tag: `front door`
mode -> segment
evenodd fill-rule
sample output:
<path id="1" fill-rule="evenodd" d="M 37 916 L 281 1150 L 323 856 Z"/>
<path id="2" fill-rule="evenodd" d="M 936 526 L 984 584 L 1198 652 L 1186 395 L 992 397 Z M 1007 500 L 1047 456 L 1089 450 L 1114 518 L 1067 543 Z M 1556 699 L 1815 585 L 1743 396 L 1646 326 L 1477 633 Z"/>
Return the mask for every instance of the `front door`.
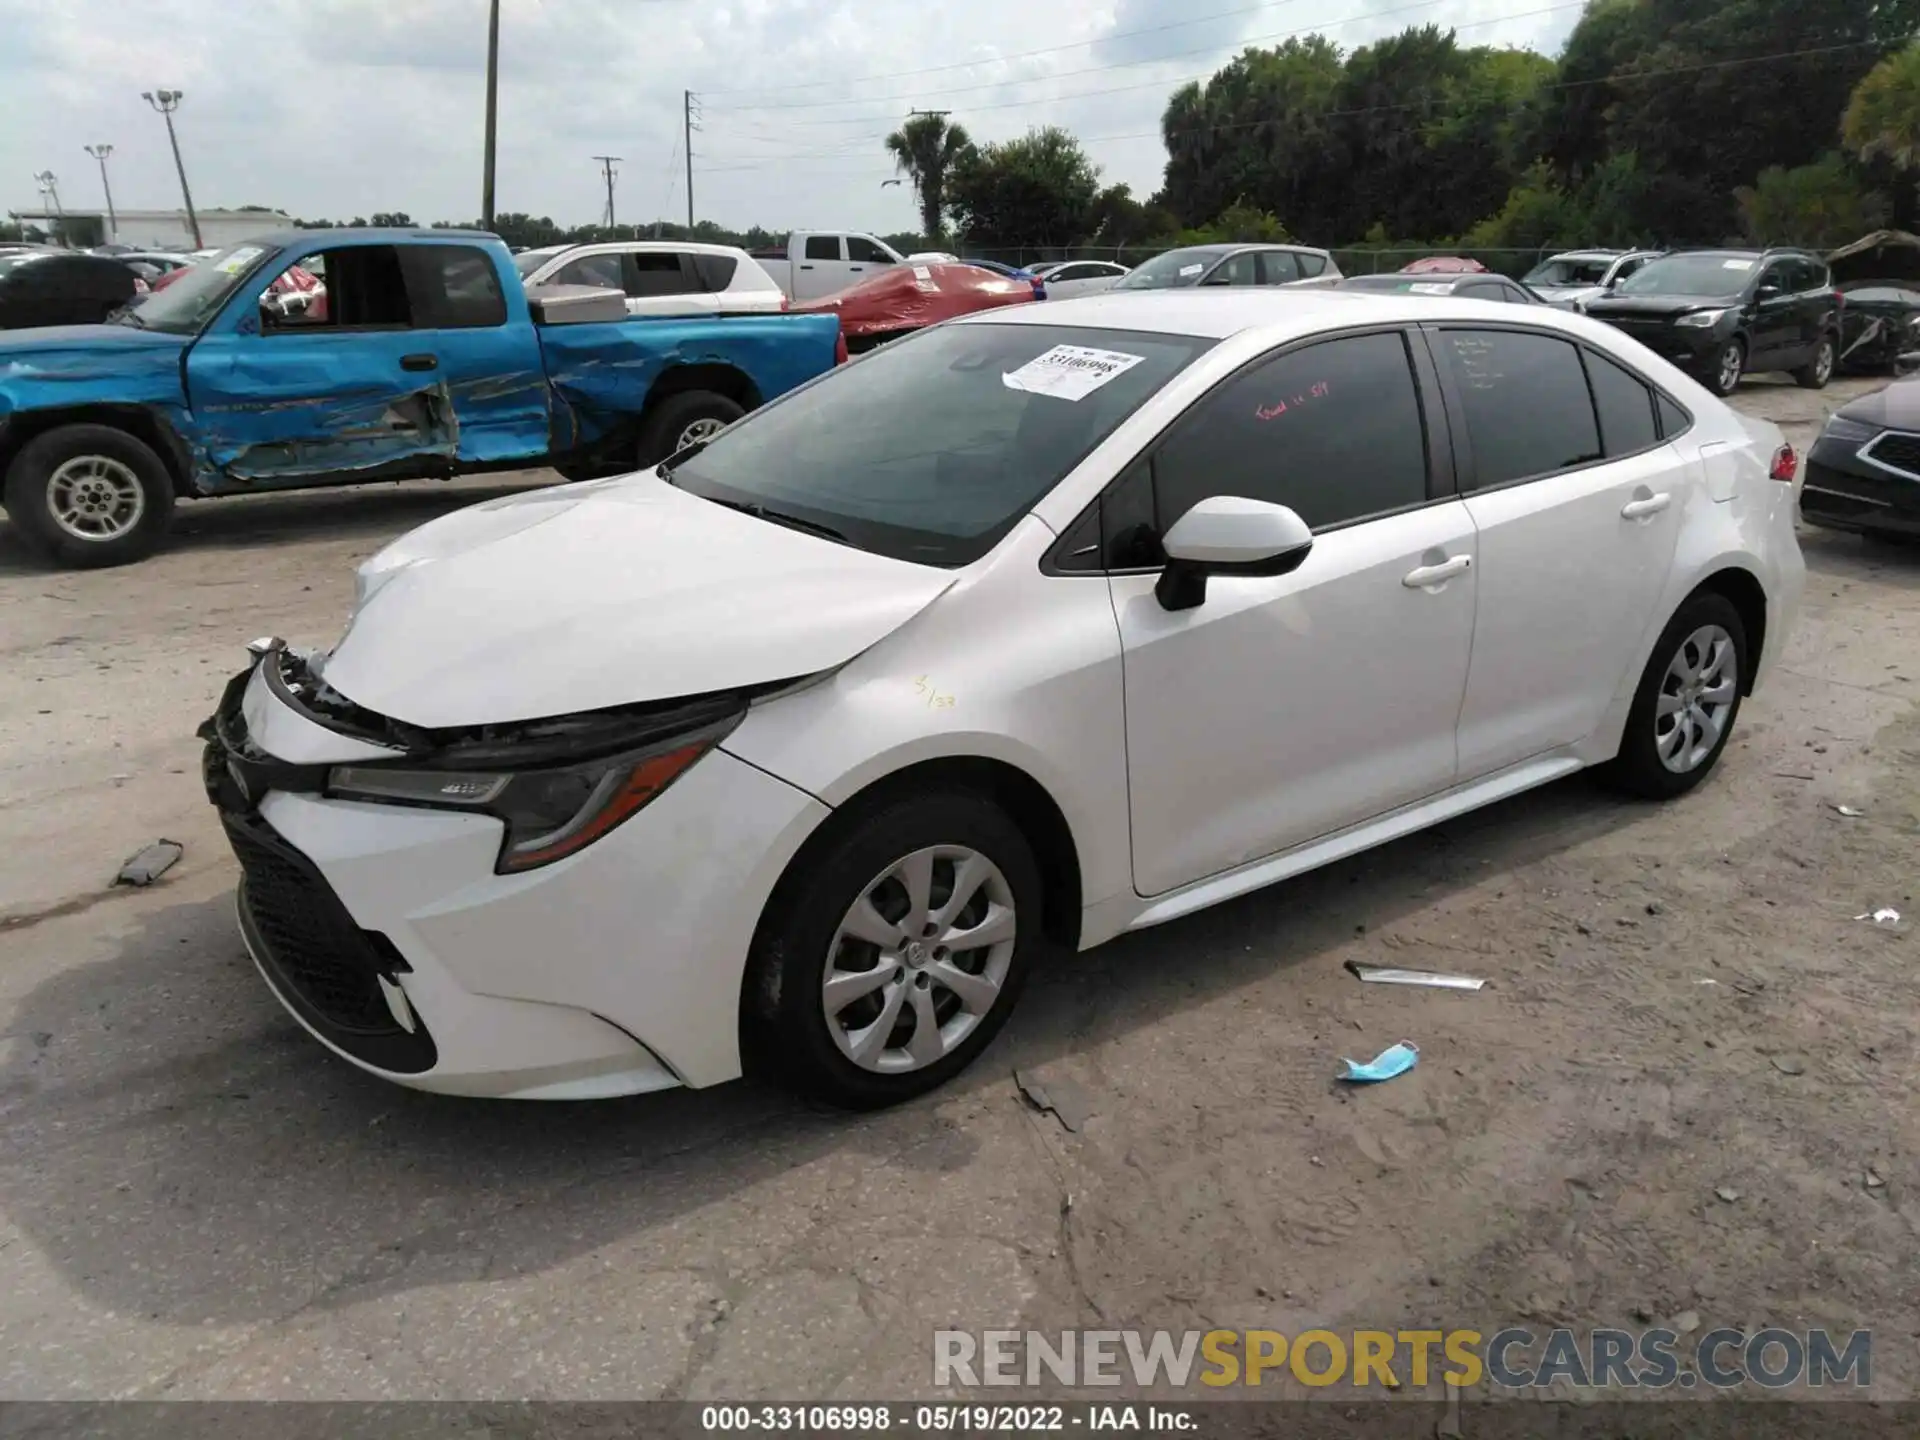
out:
<path id="1" fill-rule="evenodd" d="M 1752 344 L 1747 370 L 1764 371 L 1799 364 L 1800 338 L 1799 302 L 1794 294 L 1792 262 L 1779 258 L 1767 264 L 1760 278 L 1753 307 Z"/>
<path id="2" fill-rule="evenodd" d="M 1661 436 L 1652 389 L 1625 368 L 1564 338 L 1516 330 L 1439 328 L 1430 336 L 1465 434 L 1459 445 L 1465 503 L 1478 533 L 1478 614 L 1459 732 L 1460 778 L 1467 781 L 1582 740 L 1595 730 L 1623 679 L 1638 660 L 1642 639 L 1664 590 L 1685 508 L 1699 499 L 1693 470 Z"/>
<path id="3" fill-rule="evenodd" d="M 1420 397 L 1404 336 L 1392 330 L 1325 340 L 1261 361 L 1219 387 L 1185 416 L 1106 508 L 1139 519 L 1121 528 L 1161 535 L 1198 500 L 1236 494 L 1291 505 L 1315 530 L 1314 548 L 1294 573 L 1274 578 L 1213 577 L 1198 608 L 1167 612 L 1153 596 L 1154 574 L 1115 575 L 1110 582 L 1122 639 L 1135 884 L 1140 894 L 1155 895 L 1266 856 L 1444 790 L 1456 775 L 1455 728 L 1468 665 L 1474 612 L 1474 531 L 1463 503 L 1432 485 Z"/>

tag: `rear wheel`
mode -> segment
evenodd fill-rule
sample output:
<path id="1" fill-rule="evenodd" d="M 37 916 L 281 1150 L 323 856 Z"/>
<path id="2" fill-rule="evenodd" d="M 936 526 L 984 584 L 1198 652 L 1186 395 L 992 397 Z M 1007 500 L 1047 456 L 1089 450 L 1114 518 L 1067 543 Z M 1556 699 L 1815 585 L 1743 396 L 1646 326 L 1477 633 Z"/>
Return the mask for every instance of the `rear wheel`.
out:
<path id="1" fill-rule="evenodd" d="M 1709 389 L 1722 398 L 1730 396 L 1736 391 L 1744 370 L 1746 355 L 1744 343 L 1737 338 L 1727 342 L 1716 354 L 1708 379 Z"/>
<path id="2" fill-rule="evenodd" d="M 642 427 L 638 444 L 637 463 L 640 469 L 655 465 L 689 446 L 711 438 L 746 413 L 744 407 L 728 397 L 712 391 L 688 390 L 669 396 L 656 405 Z"/>
<path id="3" fill-rule="evenodd" d="M 1042 881 L 1031 848 L 1019 828 L 994 802 L 967 790 L 896 796 L 855 821 L 822 849 L 803 858 L 781 883 L 757 934 L 742 1005 L 748 1066 L 829 1103 L 861 1110 L 896 1103 L 936 1087 L 964 1068 L 989 1044 L 1013 1006 L 1041 933 Z"/>
<path id="4" fill-rule="evenodd" d="M 1793 372 L 1793 378 L 1801 388 L 1821 389 L 1826 387 L 1833 375 L 1837 351 L 1833 336 L 1822 336 L 1813 356 L 1808 363 Z"/>
<path id="5" fill-rule="evenodd" d="M 1618 786 L 1646 798 L 1669 799 L 1693 788 L 1713 769 L 1731 734 L 1738 713 L 1748 662 L 1745 628 L 1735 605 L 1717 592 L 1701 592 L 1684 602 L 1663 632 L 1649 660 L 1628 715 L 1620 751 L 1605 773 Z"/>
<path id="6" fill-rule="evenodd" d="M 174 496 L 171 477 L 155 451 L 133 435 L 107 425 L 79 424 L 55 428 L 26 442 L 7 471 L 4 493 L 7 512 L 31 548 L 71 568 L 98 568 L 137 561 L 153 551 L 170 525 Z"/>

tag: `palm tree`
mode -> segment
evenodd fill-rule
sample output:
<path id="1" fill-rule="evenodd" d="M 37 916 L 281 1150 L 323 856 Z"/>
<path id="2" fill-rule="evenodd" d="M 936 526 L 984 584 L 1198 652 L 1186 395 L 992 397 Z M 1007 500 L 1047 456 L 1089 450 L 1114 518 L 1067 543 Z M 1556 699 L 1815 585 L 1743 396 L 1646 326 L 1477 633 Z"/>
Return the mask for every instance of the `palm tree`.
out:
<path id="1" fill-rule="evenodd" d="M 885 143 L 898 169 L 910 179 L 918 198 L 925 236 L 931 243 L 943 234 L 946 181 L 955 163 L 973 144 L 963 126 L 948 123 L 940 114 L 921 113 L 910 116 L 900 129 L 887 137 Z"/>
<path id="2" fill-rule="evenodd" d="M 1883 155 L 1905 171 L 1920 167 L 1920 45 L 1913 45 L 1881 61 L 1858 83 L 1843 119 L 1843 132 L 1847 145 L 1863 158 Z"/>

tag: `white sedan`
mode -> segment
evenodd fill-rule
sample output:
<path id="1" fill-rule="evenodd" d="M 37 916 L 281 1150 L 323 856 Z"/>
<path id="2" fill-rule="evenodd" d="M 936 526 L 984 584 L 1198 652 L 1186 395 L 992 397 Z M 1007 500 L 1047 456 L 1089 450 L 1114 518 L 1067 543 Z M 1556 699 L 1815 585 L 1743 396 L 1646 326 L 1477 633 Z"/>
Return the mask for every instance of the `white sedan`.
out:
<path id="1" fill-rule="evenodd" d="M 1034 273 L 1041 276 L 1046 285 L 1050 298 L 1060 299 L 1074 298 L 1111 289 L 1130 272 L 1129 267 L 1107 261 L 1071 261 L 1052 263 L 1034 268 Z"/>
<path id="2" fill-rule="evenodd" d="M 1115 296 L 998 310 L 919 333 L 788 395 L 647 473 L 493 500 L 430 522 L 364 563 L 347 632 L 328 652 L 262 642 L 208 724 L 206 778 L 241 863 L 240 929 L 269 987 L 317 1039 L 366 1070 L 428 1091 L 533 1098 L 592 1097 L 725 1082 L 751 1066 L 841 1105 L 884 1105 L 944 1082 L 988 1046 L 1040 956 L 1168 921 L 1594 765 L 1638 795 L 1677 798 L 1714 769 L 1750 690 L 1786 645 L 1802 586 L 1792 454 L 1771 424 L 1741 420 L 1705 389 L 1615 330 L 1572 314 L 1442 298 L 1232 289 Z"/>

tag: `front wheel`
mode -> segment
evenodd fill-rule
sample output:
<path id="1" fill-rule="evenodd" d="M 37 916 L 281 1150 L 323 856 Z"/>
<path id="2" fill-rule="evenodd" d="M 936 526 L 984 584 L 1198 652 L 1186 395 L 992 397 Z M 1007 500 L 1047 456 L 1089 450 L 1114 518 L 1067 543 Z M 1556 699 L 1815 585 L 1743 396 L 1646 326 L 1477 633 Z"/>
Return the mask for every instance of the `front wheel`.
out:
<path id="1" fill-rule="evenodd" d="M 108 425 L 76 424 L 54 428 L 26 442 L 8 469 L 4 491 L 7 512 L 30 547 L 72 569 L 105 567 L 141 560 L 155 548 L 170 526 L 174 497 L 171 478 L 159 456 L 137 437 Z"/>
<path id="2" fill-rule="evenodd" d="M 943 790 L 894 798 L 862 816 L 818 851 L 802 858 L 780 884 L 756 937 L 743 1000 L 743 1038 L 748 1066 L 830 1104 L 863 1110 L 895 1103 L 935 1088 L 967 1066 L 992 1040 L 1015 1002 L 1032 952 L 1041 944 L 1042 881 L 1031 847 L 1015 823 L 993 802 L 968 790 Z"/>
<path id="3" fill-rule="evenodd" d="M 1727 342 L 1717 353 L 1708 377 L 1709 388 L 1718 396 L 1724 398 L 1732 395 L 1737 389 L 1744 370 L 1746 355 L 1745 345 L 1739 340 L 1734 339 Z"/>
<path id="4" fill-rule="evenodd" d="M 1732 732 L 1749 663 L 1744 625 L 1737 609 L 1723 594 L 1702 591 L 1684 602 L 1663 632 L 1647 664 L 1627 718 L 1620 751 L 1607 770 L 1608 778 L 1631 793 L 1654 799 L 1674 798 L 1699 784 L 1714 767 Z"/>
<path id="5" fill-rule="evenodd" d="M 1808 363 L 1793 372 L 1793 378 L 1801 388 L 1824 389 L 1832 378 L 1835 367 L 1836 347 L 1831 335 L 1821 339 L 1813 356 Z"/>
<path id="6" fill-rule="evenodd" d="M 636 464 L 642 469 L 648 468 L 693 445 L 710 439 L 746 413 L 744 407 L 728 397 L 712 391 L 689 390 L 668 396 L 655 406 L 641 428 Z"/>

